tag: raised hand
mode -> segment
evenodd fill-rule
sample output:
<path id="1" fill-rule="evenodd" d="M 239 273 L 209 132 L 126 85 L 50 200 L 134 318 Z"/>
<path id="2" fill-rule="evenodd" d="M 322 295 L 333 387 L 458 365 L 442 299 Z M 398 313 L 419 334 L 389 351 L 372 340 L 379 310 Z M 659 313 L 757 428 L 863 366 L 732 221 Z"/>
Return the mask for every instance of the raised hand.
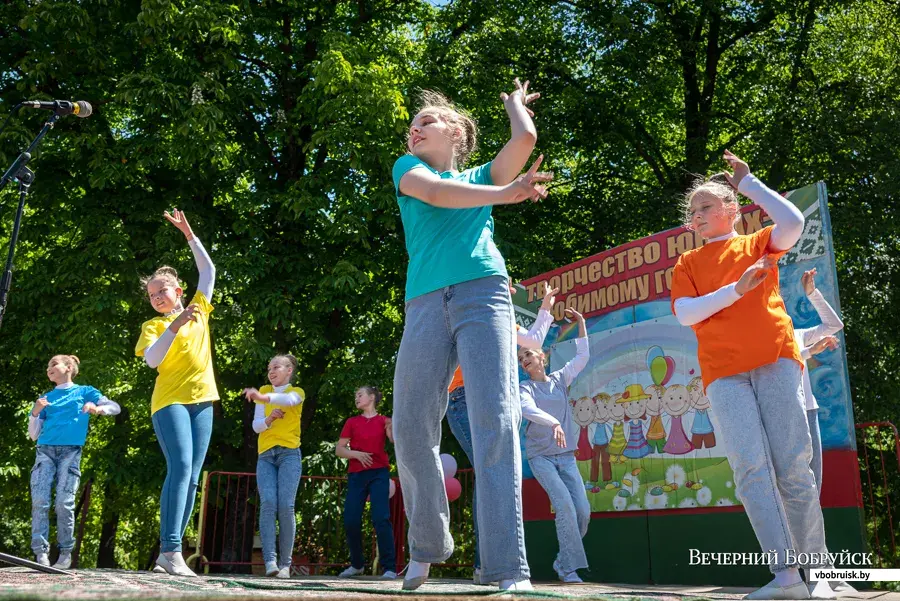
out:
<path id="1" fill-rule="evenodd" d="M 199 307 L 195 304 L 191 304 L 181 312 L 170 325 L 169 328 L 176 332 L 182 327 L 190 321 L 196 322 L 201 314 Z"/>
<path id="2" fill-rule="evenodd" d="M 511 204 L 519 203 L 525 200 L 530 199 L 536 201 L 547 197 L 547 190 L 542 184 L 553 180 L 553 172 L 539 172 L 538 170 L 543 160 L 543 155 L 540 155 L 536 161 L 526 173 L 521 175 L 505 187 L 509 195 L 508 198 Z"/>
<path id="3" fill-rule="evenodd" d="M 752 265 L 747 268 L 737 283 L 735 291 L 742 296 L 762 283 L 772 271 L 773 268 L 777 265 L 777 261 L 768 255 L 765 255 Z"/>
<path id="4" fill-rule="evenodd" d="M 810 355 L 816 355 L 828 350 L 834 350 L 838 348 L 839 342 L 835 336 L 826 336 L 818 341 L 810 347 Z"/>
<path id="5" fill-rule="evenodd" d="M 811 295 L 816 290 L 815 279 L 814 279 L 817 272 L 815 267 L 812 269 L 804 272 L 801 277 L 801 281 L 804 291 L 807 296 Z"/>
<path id="6" fill-rule="evenodd" d="M 546 290 L 543 298 L 541 304 L 540 309 L 550 311 L 554 304 L 555 300 L 555 296 L 559 293 L 560 289 L 558 287 L 551 290 Z"/>
<path id="7" fill-rule="evenodd" d="M 566 439 L 564 431 L 561 425 L 557 424 L 553 428 L 552 434 L 556 443 L 559 448 L 566 448 Z"/>
<path id="8" fill-rule="evenodd" d="M 574 319 L 580 322 L 584 322 L 584 318 L 583 315 L 574 309 L 569 308 L 565 310 L 566 316 L 570 319 Z"/>
<path id="9" fill-rule="evenodd" d="M 724 152 L 723 158 L 729 165 L 732 169 L 734 173 L 732 174 L 725 172 L 724 175 L 730 186 L 736 190 L 737 190 L 740 182 L 745 176 L 750 174 L 750 170 L 748 164 L 728 150 L 726 149 Z"/>
<path id="10" fill-rule="evenodd" d="M 40 412 L 50 404 L 46 397 L 40 397 L 35 403 L 32 411 L 32 415 L 36 417 L 40 414 Z"/>
<path id="11" fill-rule="evenodd" d="M 164 217 L 185 235 L 185 236 L 189 242 L 194 236 L 191 228 L 187 220 L 185 213 L 176 208 L 171 215 L 168 211 L 164 212 Z"/>
<path id="12" fill-rule="evenodd" d="M 526 106 L 534 100 L 540 98 L 540 93 L 534 93 L 528 94 L 528 87 L 530 83 L 527 79 L 523 85 L 518 78 L 514 78 L 514 84 L 517 88 L 510 94 L 503 92 L 499 96 L 507 108 L 516 103 L 521 103 L 530 117 L 534 117 L 534 112 Z"/>
<path id="13" fill-rule="evenodd" d="M 248 402 L 268 403 L 269 399 L 267 395 L 262 394 L 255 388 L 245 388 L 242 392 L 246 398 Z"/>

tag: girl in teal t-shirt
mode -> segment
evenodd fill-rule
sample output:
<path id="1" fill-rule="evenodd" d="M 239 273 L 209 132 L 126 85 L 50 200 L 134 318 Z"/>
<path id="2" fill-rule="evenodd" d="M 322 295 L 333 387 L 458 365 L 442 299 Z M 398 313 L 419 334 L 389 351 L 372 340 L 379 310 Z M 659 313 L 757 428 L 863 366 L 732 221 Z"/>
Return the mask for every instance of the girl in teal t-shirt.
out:
<path id="1" fill-rule="evenodd" d="M 392 173 L 409 256 L 404 333 L 396 362 L 393 414 L 396 456 L 409 526 L 410 563 L 402 587 L 412 591 L 426 581 L 430 564 L 446 560 L 453 552 L 447 496 L 438 455 L 442 420 L 448 404 L 447 386 L 458 363 L 463 369 L 474 445 L 474 465 L 480 493 L 477 498 L 482 582 L 499 582 L 502 590 L 531 590 L 529 569 L 525 557 L 521 506 L 521 459 L 517 433 L 521 420 L 513 327 L 514 317 L 504 260 L 493 240 L 492 206 L 545 198 L 552 174 L 537 172 L 543 157 L 539 157 L 526 174 L 519 175 L 534 150 L 536 131 L 527 104 L 538 97 L 516 79 L 514 92 L 500 95 L 511 122 L 511 139 L 490 163 L 459 171 L 475 147 L 477 129 L 473 120 L 438 93 L 426 91 L 408 132 L 408 153 L 395 162 Z"/>

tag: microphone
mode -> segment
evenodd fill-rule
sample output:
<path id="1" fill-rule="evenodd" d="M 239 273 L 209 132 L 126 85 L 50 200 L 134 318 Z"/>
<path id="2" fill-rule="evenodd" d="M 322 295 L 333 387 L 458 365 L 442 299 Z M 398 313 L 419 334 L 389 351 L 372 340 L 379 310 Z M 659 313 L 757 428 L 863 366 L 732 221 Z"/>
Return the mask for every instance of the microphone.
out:
<path id="1" fill-rule="evenodd" d="M 92 107 L 87 101 L 76 101 L 74 102 L 62 100 L 56 100 L 54 101 L 24 101 L 21 105 L 25 107 L 51 110 L 61 116 L 73 114 L 81 118 L 86 118 L 92 114 Z"/>

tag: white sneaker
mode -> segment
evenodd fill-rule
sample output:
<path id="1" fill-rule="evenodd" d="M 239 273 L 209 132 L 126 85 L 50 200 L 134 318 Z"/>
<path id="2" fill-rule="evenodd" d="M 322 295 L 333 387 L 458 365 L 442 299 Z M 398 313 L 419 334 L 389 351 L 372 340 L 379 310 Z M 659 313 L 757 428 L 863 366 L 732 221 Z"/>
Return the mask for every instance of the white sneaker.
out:
<path id="1" fill-rule="evenodd" d="M 397 573 L 393 571 L 387 570 L 389 571 L 385 571 L 381 576 L 380 579 L 385 580 L 395 580 L 397 577 Z"/>
<path id="2" fill-rule="evenodd" d="M 160 573 L 165 574 L 167 573 L 165 569 L 160 565 L 158 564 L 154 564 L 153 568 L 151 570 L 152 573 Z"/>
<path id="3" fill-rule="evenodd" d="M 72 550 L 71 549 L 67 550 L 61 550 L 58 558 L 56 562 L 53 567 L 57 569 L 65 570 L 70 568 L 72 563 Z"/>
<path id="4" fill-rule="evenodd" d="M 813 581 L 808 584 L 808 591 L 811 599 L 837 599 L 835 592 L 831 588 L 827 581 Z"/>
<path id="5" fill-rule="evenodd" d="M 49 567 L 50 565 L 48 553 L 38 553 L 35 557 L 35 562 L 43 566 Z"/>
<path id="6" fill-rule="evenodd" d="M 562 583 L 583 583 L 583 581 L 578 575 L 577 571 L 572 571 L 561 578 Z"/>
<path id="7" fill-rule="evenodd" d="M 189 568 L 185 562 L 181 552 L 166 552 L 160 554 L 157 559 L 157 565 L 165 570 L 168 574 L 172 575 L 194 577 L 198 576 Z"/>
<path id="8" fill-rule="evenodd" d="M 411 560 L 407 566 L 405 575 L 402 586 L 402 590 L 416 590 L 427 580 L 430 569 L 430 563 L 419 562 Z"/>
<path id="9" fill-rule="evenodd" d="M 365 568 L 356 568 L 351 565 L 339 574 L 338 578 L 347 578 L 363 574 Z"/>
<path id="10" fill-rule="evenodd" d="M 510 579 L 504 579 L 499 582 L 499 590 L 507 591 L 528 592 L 535 590 L 528 579 L 517 581 Z"/>
<path id="11" fill-rule="evenodd" d="M 774 580 L 761 588 L 743 597 L 743 599 L 754 600 L 801 600 L 810 599 L 810 595 L 805 583 L 801 582 L 785 587 L 781 587 Z"/>
<path id="12" fill-rule="evenodd" d="M 270 562 L 265 562 L 265 573 L 267 577 L 272 577 L 276 576 L 279 571 L 276 561 Z"/>
<path id="13" fill-rule="evenodd" d="M 559 563 L 559 558 L 557 557 L 554 561 L 552 565 L 552 566 L 554 570 L 557 574 L 560 580 L 562 580 L 565 576 L 565 575 L 562 571 L 561 567 Z"/>
<path id="14" fill-rule="evenodd" d="M 278 570 L 275 577 L 279 579 L 290 579 L 291 575 L 290 576 L 291 569 L 289 565 Z"/>

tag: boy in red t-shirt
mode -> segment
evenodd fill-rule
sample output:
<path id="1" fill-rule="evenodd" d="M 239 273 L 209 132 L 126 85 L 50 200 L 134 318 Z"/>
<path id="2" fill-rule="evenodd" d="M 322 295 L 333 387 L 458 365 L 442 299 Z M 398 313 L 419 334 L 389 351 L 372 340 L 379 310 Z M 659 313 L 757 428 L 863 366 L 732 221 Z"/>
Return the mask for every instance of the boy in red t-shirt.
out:
<path id="1" fill-rule="evenodd" d="M 338 456 L 349 460 L 348 473 L 348 485 L 344 509 L 344 524 L 351 557 L 351 566 L 341 573 L 339 577 L 349 577 L 363 574 L 364 559 L 362 540 L 362 516 L 367 496 L 371 503 L 371 515 L 377 538 L 380 562 L 384 570 L 383 579 L 393 579 L 397 578 L 393 534 L 390 520 L 389 497 L 389 459 L 384 447 L 386 439 L 393 441 L 391 418 L 378 414 L 376 409 L 382 398 L 381 392 L 375 386 L 362 386 L 356 392 L 356 406 L 362 413 L 346 420 L 335 450 Z"/>

